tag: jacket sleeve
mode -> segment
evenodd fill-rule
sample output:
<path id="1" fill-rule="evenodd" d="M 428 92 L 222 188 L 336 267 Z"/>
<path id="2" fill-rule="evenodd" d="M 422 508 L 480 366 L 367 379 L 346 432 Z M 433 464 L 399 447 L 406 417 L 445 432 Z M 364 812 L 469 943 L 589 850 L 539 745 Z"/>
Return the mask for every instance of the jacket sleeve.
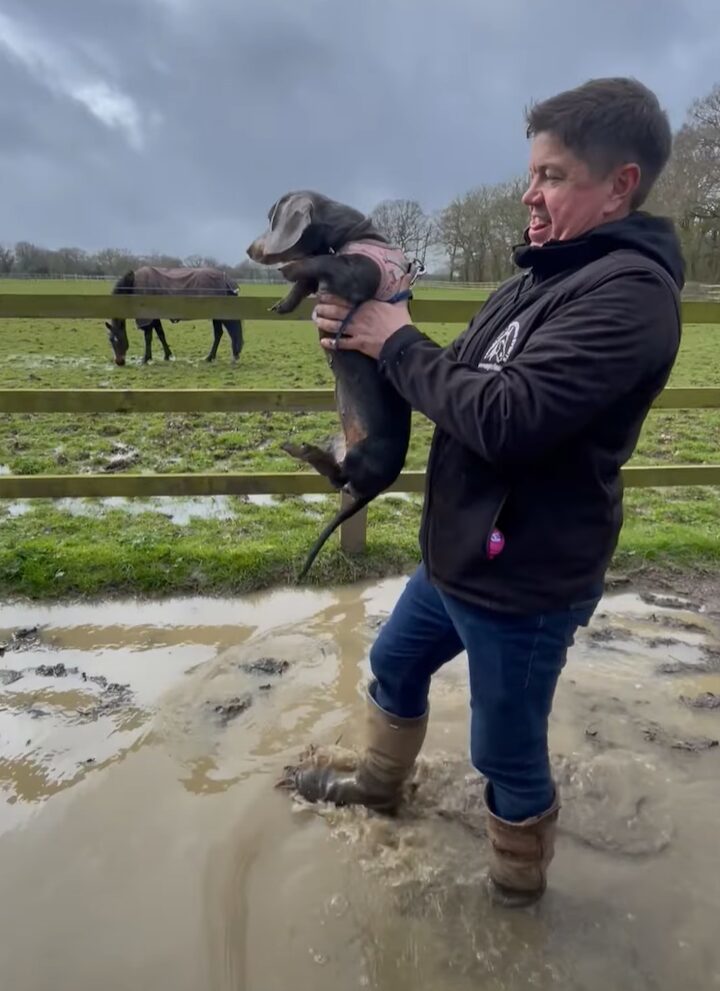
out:
<path id="1" fill-rule="evenodd" d="M 625 271 L 610 277 L 579 298 L 568 302 L 534 330 L 521 352 L 497 371 L 478 369 L 448 354 L 413 326 L 403 327 L 386 342 L 379 357 L 380 369 L 410 405 L 490 463 L 511 465 L 532 459 L 563 442 L 637 386 L 641 380 L 671 366 L 678 349 L 680 331 L 677 304 L 669 287 L 655 274 L 646 270 Z"/>
<path id="2" fill-rule="evenodd" d="M 442 349 L 442 354 L 450 360 L 456 360 L 470 330 L 470 327 L 468 327 L 448 345 Z"/>

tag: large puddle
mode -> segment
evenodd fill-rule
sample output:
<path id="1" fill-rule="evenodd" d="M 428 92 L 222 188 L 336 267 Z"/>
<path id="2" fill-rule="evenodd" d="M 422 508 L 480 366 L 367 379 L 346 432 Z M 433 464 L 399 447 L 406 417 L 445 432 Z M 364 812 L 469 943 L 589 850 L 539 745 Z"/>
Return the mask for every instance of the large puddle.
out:
<path id="1" fill-rule="evenodd" d="M 0 969 L 2 987 L 14 991 L 145 991 L 325 991 L 366 987 L 383 991 L 550 988 L 596 991 L 720 988 L 718 829 L 720 818 L 720 673 L 719 632 L 705 611 L 626 594 L 607 596 L 589 629 L 580 631 L 558 690 L 550 742 L 565 804 L 550 889 L 540 906 L 521 913 L 490 908 L 480 879 L 488 856 L 479 803 L 481 784 L 467 759 L 468 698 L 464 657 L 454 660 L 433 681 L 431 726 L 410 801 L 397 821 L 349 810 L 304 807 L 272 787 L 281 770 L 309 741 L 351 747 L 358 742 L 369 645 L 405 581 L 398 579 L 319 592 L 284 590 L 238 600 L 122 601 L 95 606 L 0 606 L 0 640 L 6 641 L 0 677 Z"/>

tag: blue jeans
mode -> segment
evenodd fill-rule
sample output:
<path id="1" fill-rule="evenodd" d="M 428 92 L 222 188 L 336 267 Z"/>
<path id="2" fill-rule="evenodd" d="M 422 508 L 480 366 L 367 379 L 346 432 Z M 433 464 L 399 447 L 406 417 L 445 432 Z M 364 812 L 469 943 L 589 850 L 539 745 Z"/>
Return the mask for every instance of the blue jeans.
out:
<path id="1" fill-rule="evenodd" d="M 398 717 L 413 718 L 426 713 L 431 677 L 439 668 L 465 650 L 468 656 L 471 703 L 471 758 L 473 766 L 489 780 L 492 811 L 508 821 L 520 821 L 547 811 L 555 797 L 547 746 L 548 723 L 556 685 L 577 627 L 588 624 L 601 595 L 563 610 L 531 615 L 504 614 L 479 607 L 437 590 L 429 581 L 422 564 L 410 579 L 371 650 L 370 663 L 374 679 L 371 690 L 378 705 Z"/>

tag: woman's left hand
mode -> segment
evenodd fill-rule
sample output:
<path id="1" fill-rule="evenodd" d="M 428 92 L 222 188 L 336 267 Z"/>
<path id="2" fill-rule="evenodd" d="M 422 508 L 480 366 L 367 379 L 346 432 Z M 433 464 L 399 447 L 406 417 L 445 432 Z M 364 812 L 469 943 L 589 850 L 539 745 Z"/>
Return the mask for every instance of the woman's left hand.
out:
<path id="1" fill-rule="evenodd" d="M 372 358 L 377 359 L 386 341 L 400 328 L 412 322 L 406 300 L 393 304 L 372 299 L 362 304 L 353 315 L 341 338 L 336 340 L 335 336 L 351 308 L 346 301 L 327 295 L 320 295 L 313 311 L 312 318 L 322 335 L 320 343 L 327 350 L 356 350 Z"/>

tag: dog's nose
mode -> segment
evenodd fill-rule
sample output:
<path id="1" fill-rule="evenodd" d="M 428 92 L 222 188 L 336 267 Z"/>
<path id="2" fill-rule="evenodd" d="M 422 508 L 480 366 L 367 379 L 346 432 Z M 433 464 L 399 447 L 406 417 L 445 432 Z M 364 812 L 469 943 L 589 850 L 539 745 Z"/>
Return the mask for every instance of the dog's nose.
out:
<path id="1" fill-rule="evenodd" d="M 257 241 L 253 241 L 247 249 L 247 253 L 249 257 L 253 260 L 258 260 L 258 248 Z"/>

